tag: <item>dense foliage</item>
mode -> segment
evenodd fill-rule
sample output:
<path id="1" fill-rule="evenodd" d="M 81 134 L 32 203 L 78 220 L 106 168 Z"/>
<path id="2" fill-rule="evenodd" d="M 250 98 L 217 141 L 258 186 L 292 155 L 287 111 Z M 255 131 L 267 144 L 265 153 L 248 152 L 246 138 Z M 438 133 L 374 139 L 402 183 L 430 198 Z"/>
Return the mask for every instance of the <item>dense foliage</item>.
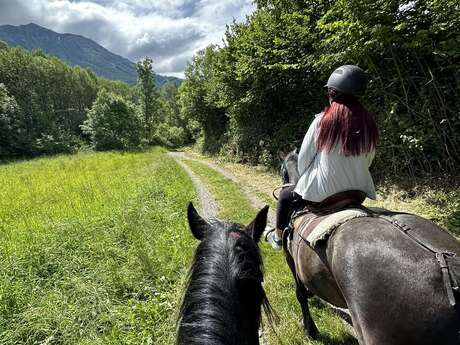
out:
<path id="1" fill-rule="evenodd" d="M 145 59 L 138 63 L 138 83 L 134 88 L 122 82 L 99 78 L 88 69 L 68 66 L 57 58 L 49 56 L 38 49 L 30 53 L 20 48 L 9 48 L 4 42 L 0 42 L 0 160 L 49 154 L 74 152 L 82 145 L 90 144 L 98 150 L 117 149 L 131 149 L 146 144 L 159 142 L 174 146 L 191 142 L 192 136 L 185 119 L 178 111 L 177 87 L 174 83 L 163 86 L 165 91 L 158 90 L 155 83 L 152 59 Z"/>
<path id="2" fill-rule="evenodd" d="M 155 130 L 154 140 L 158 143 L 168 147 L 179 147 L 191 143 L 198 137 L 199 131 L 199 126 L 196 121 L 180 111 L 179 96 L 179 87 L 174 83 L 168 83 L 160 89 L 159 106 L 160 112 L 159 110 L 158 119 L 159 123 Z"/>
<path id="3" fill-rule="evenodd" d="M 2 106 L 2 125 L 10 129 L 0 132 L 0 141 L 2 145 L 0 158 L 9 158 L 61 152 L 72 152 L 78 147 L 82 139 L 82 133 L 80 127 L 86 117 L 86 112 L 92 105 L 96 98 L 98 90 L 104 88 L 128 97 L 132 92 L 127 84 L 98 78 L 89 70 L 78 67 L 70 67 L 56 58 L 48 56 L 39 50 L 29 53 L 20 48 L 9 48 L 4 45 L 0 51 L 0 81 L 3 85 L 0 92 L 0 102 Z"/>
<path id="4" fill-rule="evenodd" d="M 119 150 L 135 148 L 139 146 L 141 139 L 139 134 L 141 133 L 141 120 L 135 105 L 114 94 L 103 89 L 98 94 L 97 98 L 87 116 L 89 116 L 82 126 L 83 132 L 90 136 L 92 144 L 96 150 Z"/>
<path id="5" fill-rule="evenodd" d="M 21 126 L 22 122 L 19 116 L 18 107 L 14 98 L 9 95 L 4 85 L 0 83 L 0 156 L 7 156 L 15 151 L 15 144 L 20 142 Z"/>
<path id="6" fill-rule="evenodd" d="M 315 113 L 320 112 L 327 103 L 323 87 L 330 73 L 337 67 L 344 64 L 358 64 L 369 72 L 372 78 L 367 94 L 361 101 L 377 115 L 380 132 L 380 140 L 375 168 L 382 176 L 408 173 L 415 175 L 427 173 L 458 172 L 460 157 L 459 75 L 460 41 L 459 1 L 420 0 L 412 1 L 390 0 L 258 0 L 256 12 L 243 24 L 234 24 L 227 29 L 225 46 L 219 48 L 212 46 L 199 53 L 188 67 L 180 98 L 182 112 L 195 118 L 201 124 L 203 149 L 209 152 L 220 152 L 233 154 L 243 161 L 273 163 L 278 149 L 299 145 Z"/>

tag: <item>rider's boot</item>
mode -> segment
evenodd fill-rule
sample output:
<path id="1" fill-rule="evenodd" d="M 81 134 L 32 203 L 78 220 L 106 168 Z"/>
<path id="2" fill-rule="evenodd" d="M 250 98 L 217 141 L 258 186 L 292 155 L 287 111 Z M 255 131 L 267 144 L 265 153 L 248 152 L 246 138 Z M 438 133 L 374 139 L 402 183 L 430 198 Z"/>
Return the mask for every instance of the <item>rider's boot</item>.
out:
<path id="1" fill-rule="evenodd" d="M 270 228 L 265 230 L 265 241 L 266 241 L 271 245 L 274 250 L 281 250 L 282 248 L 282 238 L 280 234 L 283 232 L 278 229 L 272 228 Z"/>

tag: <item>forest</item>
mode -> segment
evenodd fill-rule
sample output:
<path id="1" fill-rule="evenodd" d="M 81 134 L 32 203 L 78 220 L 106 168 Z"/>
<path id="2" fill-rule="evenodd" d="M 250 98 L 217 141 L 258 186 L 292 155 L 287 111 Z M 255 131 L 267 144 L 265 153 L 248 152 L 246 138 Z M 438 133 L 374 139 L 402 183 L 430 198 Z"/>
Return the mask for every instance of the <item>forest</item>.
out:
<path id="1" fill-rule="evenodd" d="M 8 160 L 20 158 L 28 158 L 47 154 L 72 153 L 83 148 L 92 147 L 98 150 L 126 150 L 138 149 L 154 144 L 169 146 L 183 145 L 191 140 L 191 136 L 181 117 L 176 101 L 178 89 L 174 83 L 167 84 L 160 88 L 155 87 L 152 59 L 147 58 L 136 64 L 139 82 L 134 87 L 120 81 L 114 81 L 98 77 L 90 70 L 79 67 L 70 67 L 57 58 L 44 54 L 40 49 L 29 52 L 21 48 L 11 48 L 0 41 L 0 160 Z"/>
<path id="2" fill-rule="evenodd" d="M 0 44 L 0 159 L 10 159 L 72 151 L 91 146 L 98 150 L 143 148 L 154 143 L 174 147 L 196 143 L 203 152 L 221 155 L 240 162 L 273 166 L 278 164 L 277 152 L 299 145 L 313 117 L 328 104 L 323 85 L 332 71 L 342 64 L 357 64 L 367 71 L 371 78 L 368 90 L 362 101 L 377 117 L 380 135 L 377 156 L 373 169 L 378 178 L 390 175 L 433 176 L 457 174 L 460 161 L 459 73 L 460 69 L 460 4 L 455 0 L 295 0 L 256 0 L 257 10 L 243 23 L 234 23 L 228 27 L 222 45 L 212 45 L 196 54 L 185 71 L 185 79 L 179 88 L 174 85 L 156 88 L 152 77 L 153 61 L 147 58 L 137 64 L 138 83 L 134 86 L 97 77 L 90 70 L 69 66 L 39 51 L 28 52 Z"/>
<path id="3" fill-rule="evenodd" d="M 202 130 L 201 144 L 204 151 L 236 156 L 240 161 L 270 165 L 277 163 L 277 150 L 299 146 L 314 115 L 320 112 L 327 104 L 323 86 L 334 69 L 343 64 L 357 64 L 367 71 L 371 78 L 367 93 L 362 101 L 377 117 L 380 134 L 376 160 L 373 169 L 377 177 L 404 175 L 421 176 L 449 173 L 458 174 L 460 159 L 459 73 L 460 69 L 460 3 L 455 0 L 419 0 L 411 1 L 389 0 L 258 0 L 256 12 L 243 24 L 234 24 L 227 28 L 224 46 L 210 46 L 196 56 L 186 71 L 186 78 L 181 87 L 180 102 L 182 111 L 199 122 Z"/>

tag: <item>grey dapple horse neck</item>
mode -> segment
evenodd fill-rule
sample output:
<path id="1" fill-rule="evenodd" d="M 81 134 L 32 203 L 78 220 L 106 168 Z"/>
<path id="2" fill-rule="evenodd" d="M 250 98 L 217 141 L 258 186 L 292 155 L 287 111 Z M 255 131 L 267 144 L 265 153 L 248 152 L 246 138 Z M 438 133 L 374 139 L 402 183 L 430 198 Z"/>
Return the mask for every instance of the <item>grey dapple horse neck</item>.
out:
<path id="1" fill-rule="evenodd" d="M 349 309 L 359 345 L 460 345 L 460 316 L 458 308 L 460 301 L 456 292 L 451 289 L 457 299 L 457 306 L 452 306 L 452 299 L 448 298 L 446 283 L 453 283 L 460 278 L 460 243 L 452 236 L 429 220 L 414 215 L 386 212 L 409 230 L 407 234 L 391 222 L 379 217 L 365 217 L 353 219 L 338 227 L 328 240 L 321 243 L 313 249 L 307 245 L 303 245 L 294 259 L 288 240 L 284 247 L 287 261 L 296 279 L 297 297 L 302 307 L 305 329 L 308 336 L 315 338 L 319 335 L 316 326 L 309 313 L 307 300 L 314 294 L 336 306 Z M 283 176 L 290 178 L 283 183 L 296 182 L 293 178 L 298 176 L 297 171 L 292 171 L 293 162 L 297 162 L 297 153 L 291 152 L 284 160 L 281 171 Z M 441 267 L 435 254 L 413 239 L 413 236 L 435 251 L 452 253 L 446 258 L 450 270 L 447 275 L 443 275 Z"/>

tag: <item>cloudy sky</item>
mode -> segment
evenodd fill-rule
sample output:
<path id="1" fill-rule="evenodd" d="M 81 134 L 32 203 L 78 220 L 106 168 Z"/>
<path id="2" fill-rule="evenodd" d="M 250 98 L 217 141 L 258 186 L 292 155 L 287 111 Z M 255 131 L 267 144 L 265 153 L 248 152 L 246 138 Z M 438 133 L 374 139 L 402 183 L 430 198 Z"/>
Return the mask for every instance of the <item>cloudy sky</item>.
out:
<path id="1" fill-rule="evenodd" d="M 153 57 L 157 73 L 182 77 L 185 65 L 197 51 L 212 43 L 221 44 L 227 24 L 231 24 L 233 20 L 242 21 L 255 9 L 251 0 L 83 0 L 0 0 L 0 24 L 26 24 L 33 22 L 58 32 L 79 34 L 94 40 L 109 50 L 135 61 L 146 56 Z"/>

